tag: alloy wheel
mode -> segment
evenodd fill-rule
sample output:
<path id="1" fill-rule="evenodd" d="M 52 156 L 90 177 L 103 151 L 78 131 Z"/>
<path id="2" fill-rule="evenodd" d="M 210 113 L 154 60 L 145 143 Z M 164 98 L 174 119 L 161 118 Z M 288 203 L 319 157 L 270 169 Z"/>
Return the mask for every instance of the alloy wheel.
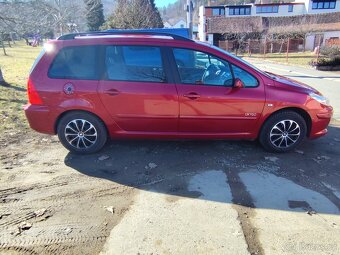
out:
<path id="1" fill-rule="evenodd" d="M 75 119 L 71 121 L 66 125 L 64 134 L 67 141 L 70 145 L 78 149 L 86 149 L 91 147 L 96 143 L 98 136 L 97 130 L 96 129 L 93 124 L 86 120 L 82 119 Z"/>
<path id="2" fill-rule="evenodd" d="M 283 120 L 274 125 L 270 132 L 270 141 L 275 147 L 282 148 L 286 148 L 290 147 L 295 144 L 298 140 L 300 136 L 300 131 L 301 133 L 300 127 L 298 123 L 292 120 Z"/>

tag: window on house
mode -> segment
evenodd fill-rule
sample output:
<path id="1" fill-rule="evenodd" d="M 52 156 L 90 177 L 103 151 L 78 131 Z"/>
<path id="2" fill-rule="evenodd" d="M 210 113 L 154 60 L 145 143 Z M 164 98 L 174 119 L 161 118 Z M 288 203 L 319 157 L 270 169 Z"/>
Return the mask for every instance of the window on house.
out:
<path id="1" fill-rule="evenodd" d="M 294 5 L 288 5 L 288 12 L 293 12 L 293 9 Z"/>
<path id="2" fill-rule="evenodd" d="M 314 0 L 312 5 L 312 9 L 335 9 L 336 5 L 336 0 L 326 1 L 318 0 Z"/>
<path id="3" fill-rule="evenodd" d="M 257 6 L 256 9 L 256 13 L 278 13 L 279 7 L 278 5 L 266 5 L 268 6 L 262 5 L 264 6 Z"/>
<path id="4" fill-rule="evenodd" d="M 225 15 L 225 11 L 224 8 L 213 8 L 212 11 L 212 15 L 215 16 L 223 16 Z"/>
<path id="5" fill-rule="evenodd" d="M 245 6 L 246 7 L 241 7 L 241 6 L 239 7 L 229 7 L 229 14 L 230 16 L 237 15 L 250 15 L 251 13 L 251 7 Z"/>

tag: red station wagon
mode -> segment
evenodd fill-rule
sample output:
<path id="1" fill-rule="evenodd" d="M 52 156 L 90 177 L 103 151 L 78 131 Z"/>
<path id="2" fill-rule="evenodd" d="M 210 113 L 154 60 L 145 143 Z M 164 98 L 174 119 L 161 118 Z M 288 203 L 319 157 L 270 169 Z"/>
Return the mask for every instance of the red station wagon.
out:
<path id="1" fill-rule="evenodd" d="M 214 139 L 258 139 L 266 150 L 277 152 L 285 152 L 293 149 L 306 137 L 317 138 L 326 134 L 333 111 L 326 98 L 313 88 L 299 82 L 259 70 L 246 62 L 216 47 L 175 35 L 162 33 L 122 32 L 111 33 L 99 32 L 89 34 L 71 34 L 47 43 L 44 50 L 34 64 L 28 82 L 28 92 L 29 104 L 25 106 L 25 112 L 31 128 L 39 132 L 53 135 L 57 134 L 62 144 L 69 150 L 76 153 L 93 153 L 99 151 L 105 144 L 108 138 L 178 138 L 195 139 L 199 138 Z"/>

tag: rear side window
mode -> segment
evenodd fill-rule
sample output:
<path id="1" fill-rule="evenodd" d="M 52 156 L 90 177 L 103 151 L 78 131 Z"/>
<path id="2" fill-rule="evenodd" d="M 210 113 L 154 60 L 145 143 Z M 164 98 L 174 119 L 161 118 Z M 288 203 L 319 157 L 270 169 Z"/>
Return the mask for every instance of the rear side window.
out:
<path id="1" fill-rule="evenodd" d="M 65 79 L 90 80 L 97 80 L 99 76 L 98 73 L 98 67 L 99 65 L 97 59 L 98 46 L 73 46 L 71 47 L 66 47 L 60 50 L 60 51 L 55 58 L 49 70 L 48 75 L 50 78 Z"/>
<path id="2" fill-rule="evenodd" d="M 166 78 L 162 60 L 161 51 L 159 47 L 147 46 L 108 46 L 105 53 L 106 75 L 108 80 L 132 81 L 151 82 L 166 82 Z"/>

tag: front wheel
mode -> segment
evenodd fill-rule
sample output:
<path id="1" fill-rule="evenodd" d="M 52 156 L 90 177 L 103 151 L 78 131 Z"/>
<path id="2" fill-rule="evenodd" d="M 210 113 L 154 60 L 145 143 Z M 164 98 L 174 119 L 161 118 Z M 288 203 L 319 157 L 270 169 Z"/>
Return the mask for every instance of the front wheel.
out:
<path id="1" fill-rule="evenodd" d="M 307 128 L 306 123 L 303 117 L 299 114 L 295 112 L 291 111 L 282 111 L 271 116 L 264 124 L 260 133 L 259 140 L 262 145 L 267 151 L 276 152 L 285 152 L 290 151 L 296 147 L 302 142 L 305 137 L 307 132 Z"/>
<path id="2" fill-rule="evenodd" d="M 63 146 L 73 153 L 82 154 L 87 154 L 94 153 L 100 150 L 105 144 L 107 140 L 107 134 L 106 129 L 104 123 L 100 119 L 93 115 L 85 112 L 70 112 L 61 118 L 59 122 L 57 127 L 57 131 L 59 139 Z"/>

